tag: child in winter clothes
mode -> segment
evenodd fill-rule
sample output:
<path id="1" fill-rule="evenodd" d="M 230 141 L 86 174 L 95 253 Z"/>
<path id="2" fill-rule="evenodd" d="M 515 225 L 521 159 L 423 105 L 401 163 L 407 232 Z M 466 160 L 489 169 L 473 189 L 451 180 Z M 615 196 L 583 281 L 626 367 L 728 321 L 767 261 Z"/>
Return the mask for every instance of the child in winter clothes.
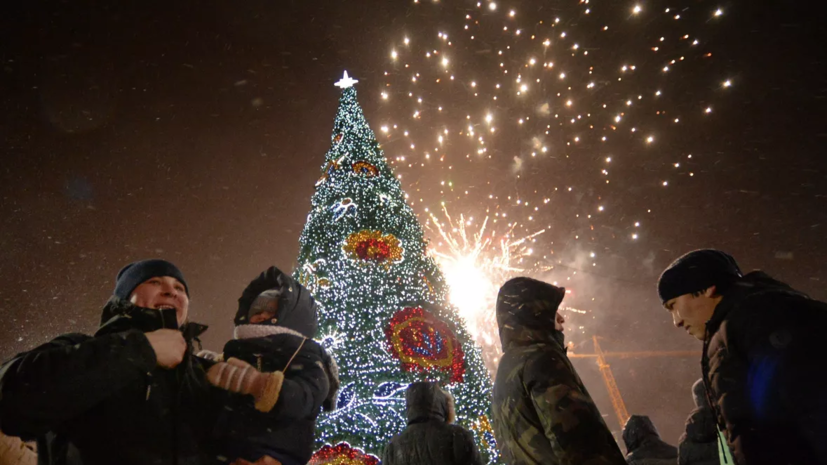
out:
<path id="1" fill-rule="evenodd" d="M 216 427 L 216 435 L 220 441 L 218 452 L 218 463 L 246 464 L 254 462 L 288 465 L 306 464 L 312 456 L 316 419 L 322 407 L 327 411 L 334 410 L 339 385 L 337 367 L 324 348 L 312 339 L 317 330 L 317 304 L 307 289 L 275 267 L 271 267 L 250 283 L 239 300 L 239 308 L 234 320 L 235 326 L 234 339 L 225 344 L 223 354 L 201 353 L 207 358 L 217 359 L 223 369 L 220 382 L 232 388 L 246 383 L 245 368 L 251 365 L 264 373 L 273 373 L 281 382 L 268 384 L 269 395 L 257 396 L 270 402 L 254 402 L 250 399 L 239 400 L 228 396 L 225 410 Z"/>

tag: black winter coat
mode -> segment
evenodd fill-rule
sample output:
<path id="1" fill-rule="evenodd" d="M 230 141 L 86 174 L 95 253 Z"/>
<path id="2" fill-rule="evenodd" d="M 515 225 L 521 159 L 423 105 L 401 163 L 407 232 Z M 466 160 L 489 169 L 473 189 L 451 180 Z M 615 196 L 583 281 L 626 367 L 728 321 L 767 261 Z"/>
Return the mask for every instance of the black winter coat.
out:
<path id="1" fill-rule="evenodd" d="M 824 332 L 827 327 L 827 304 L 814 300 L 761 272 L 752 272 L 726 290 L 707 325 L 702 364 L 706 390 L 720 427 L 725 429 L 730 449 L 737 464 L 810 465 L 827 464 L 827 370 L 827 353 L 824 342 Z"/>
<path id="2" fill-rule="evenodd" d="M 678 465 L 719 465 L 718 443 L 719 439 L 714 413 L 707 401 L 702 379 L 693 385 L 693 395 L 696 407 L 689 416 L 686 422 L 685 431 L 680 437 L 678 449 Z"/>
<path id="3" fill-rule="evenodd" d="M 622 436 L 627 449 L 626 461 L 630 465 L 674 465 L 677 461 L 677 449 L 663 441 L 660 437 L 654 425 L 648 416 L 633 415 L 627 422 L 623 431 Z"/>
<path id="4" fill-rule="evenodd" d="M 154 351 L 143 333 L 164 328 L 162 312 L 133 306 L 113 298 L 104 310 L 104 315 L 113 315 L 92 337 L 81 334 L 66 334 L 32 350 L 18 355 L 0 368 L 0 424 L 5 434 L 37 440 L 39 465 L 201 465 L 210 457 L 206 449 L 217 414 L 217 403 L 211 401 L 212 388 L 207 384 L 204 364 L 188 351 L 182 363 L 172 370 L 157 368 Z M 181 329 L 189 341 L 207 328 L 200 325 L 190 324 Z"/>
<path id="5" fill-rule="evenodd" d="M 482 465 L 482 459 L 471 432 L 459 426 L 451 424 L 454 414 L 453 398 L 434 383 L 418 382 L 410 385 L 406 393 L 408 425 L 402 433 L 392 439 L 383 451 L 382 458 L 382 465 Z"/>
<path id="6" fill-rule="evenodd" d="M 224 347 L 224 359 L 234 357 L 248 362 L 263 372 L 284 372 L 284 379 L 275 407 L 269 412 L 265 413 L 255 410 L 252 399 L 227 398 L 228 409 L 221 415 L 216 431 L 225 440 L 221 444 L 222 455 L 232 458 L 241 458 L 253 462 L 266 454 L 280 461 L 285 465 L 308 463 L 313 451 L 316 419 L 331 393 L 331 384 L 328 375 L 331 359 L 318 343 L 286 328 L 270 326 L 263 326 L 257 329 L 270 330 L 273 334 L 268 337 L 230 340 Z M 330 398 L 327 407 L 332 407 Z"/>

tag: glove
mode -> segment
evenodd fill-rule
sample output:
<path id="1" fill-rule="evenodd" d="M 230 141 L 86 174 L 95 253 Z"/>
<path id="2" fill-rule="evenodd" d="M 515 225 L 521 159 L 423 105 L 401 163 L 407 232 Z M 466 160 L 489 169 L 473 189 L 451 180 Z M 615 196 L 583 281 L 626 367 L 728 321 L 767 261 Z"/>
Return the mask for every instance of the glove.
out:
<path id="1" fill-rule="evenodd" d="M 207 350 L 201 350 L 195 355 L 198 357 L 203 358 L 210 361 L 217 362 L 223 362 L 223 353 L 218 353 L 213 351 Z"/>
<path id="2" fill-rule="evenodd" d="M 245 317 L 245 321 L 240 321 L 237 315 L 235 324 L 246 324 L 246 317 L 249 313 L 250 308 L 257 297 L 263 292 L 272 289 L 281 289 L 284 282 L 284 273 L 273 265 L 267 269 L 256 278 L 249 283 L 238 300 L 238 310 L 237 314 Z"/>
<path id="3" fill-rule="evenodd" d="M 207 370 L 207 379 L 212 385 L 231 392 L 253 396 L 255 400 L 255 408 L 262 412 L 269 412 L 276 405 L 284 379 L 283 373 L 279 371 L 272 373 L 262 373 L 249 364 L 236 358 L 231 358 L 225 362 L 218 362 Z"/>

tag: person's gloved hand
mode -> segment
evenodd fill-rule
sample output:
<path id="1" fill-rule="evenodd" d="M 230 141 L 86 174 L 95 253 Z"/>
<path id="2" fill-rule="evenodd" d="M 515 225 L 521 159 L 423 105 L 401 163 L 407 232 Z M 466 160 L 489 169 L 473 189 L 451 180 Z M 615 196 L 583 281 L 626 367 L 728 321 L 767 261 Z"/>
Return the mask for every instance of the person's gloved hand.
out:
<path id="1" fill-rule="evenodd" d="M 238 315 L 246 316 L 249 312 L 250 308 L 257 297 L 263 292 L 272 289 L 280 289 L 285 281 L 279 278 L 285 274 L 273 265 L 267 269 L 256 278 L 249 283 L 238 300 Z M 236 325 L 241 324 L 246 324 L 248 321 L 239 321 L 237 316 L 235 323 Z"/>
<path id="2" fill-rule="evenodd" d="M 264 412 L 269 412 L 275 406 L 279 396 L 284 377 L 283 372 L 262 373 L 248 363 L 236 358 L 231 358 L 224 362 L 218 362 L 207 370 L 207 379 L 211 384 L 221 389 L 245 395 L 252 395 L 255 400 L 255 409 Z"/>
<path id="3" fill-rule="evenodd" d="M 195 355 L 198 357 L 215 362 L 223 362 L 223 353 L 218 353 L 213 351 L 207 350 L 201 350 Z"/>
<path id="4" fill-rule="evenodd" d="M 187 344 L 181 332 L 173 329 L 161 329 L 144 334 L 156 356 L 157 365 L 165 369 L 172 369 L 182 362 L 187 349 Z"/>

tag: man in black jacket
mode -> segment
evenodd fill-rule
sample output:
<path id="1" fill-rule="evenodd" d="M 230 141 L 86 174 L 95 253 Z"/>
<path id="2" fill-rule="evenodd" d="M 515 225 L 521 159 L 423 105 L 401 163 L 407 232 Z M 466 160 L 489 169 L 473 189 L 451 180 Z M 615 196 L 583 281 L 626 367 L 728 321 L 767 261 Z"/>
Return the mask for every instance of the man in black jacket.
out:
<path id="1" fill-rule="evenodd" d="M 131 264 L 120 271 L 112 298 L 103 309 L 100 327 L 94 336 L 75 333 L 63 335 L 30 351 L 18 355 L 0 368 L 0 426 L 5 434 L 37 440 L 39 465 L 199 465 L 212 457 L 207 448 L 220 405 L 213 400 L 216 390 L 207 382 L 206 367 L 211 363 L 192 356 L 191 342 L 207 328 L 195 323 L 187 323 L 189 290 L 182 274 L 176 266 L 164 260 L 146 260 Z M 262 375 L 253 369 L 251 375 Z"/>
<path id="2" fill-rule="evenodd" d="M 660 277 L 658 290 L 664 306 L 672 315 L 675 326 L 704 342 L 702 371 L 706 394 L 715 413 L 719 428 L 725 431 L 729 448 L 737 465 L 827 464 L 827 379 L 824 368 L 827 364 L 827 352 L 821 339 L 827 324 L 827 304 L 814 300 L 759 271 L 743 275 L 734 259 L 724 252 L 706 249 L 688 253 L 671 264 Z"/>
<path id="3" fill-rule="evenodd" d="M 482 465 L 482 459 L 471 432 L 453 423 L 455 415 L 453 397 L 433 382 L 416 382 L 409 385 L 406 392 L 406 409 L 408 425 L 400 435 L 394 437 L 383 451 L 382 460 L 383 465 Z"/>

